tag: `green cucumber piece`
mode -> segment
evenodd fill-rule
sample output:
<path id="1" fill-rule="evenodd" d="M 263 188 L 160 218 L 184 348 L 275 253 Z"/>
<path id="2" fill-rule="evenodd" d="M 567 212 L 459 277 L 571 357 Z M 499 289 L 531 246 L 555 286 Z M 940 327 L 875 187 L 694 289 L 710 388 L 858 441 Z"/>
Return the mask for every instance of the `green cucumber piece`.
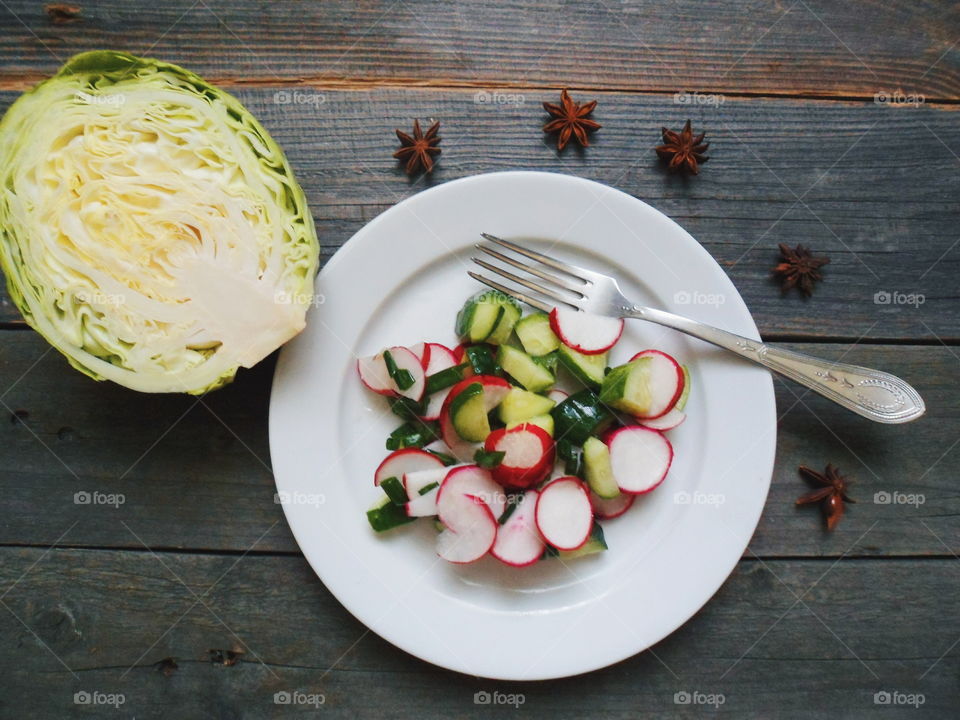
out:
<path id="1" fill-rule="evenodd" d="M 527 419 L 506 424 L 506 429 L 511 429 L 520 425 L 527 424 L 535 425 L 541 428 L 551 436 L 554 434 L 555 424 L 552 415 L 548 414 L 542 414 Z"/>
<path id="2" fill-rule="evenodd" d="M 474 461 L 477 466 L 486 469 L 493 469 L 501 464 L 505 455 L 505 451 L 488 451 L 483 448 L 478 448 L 474 455 Z"/>
<path id="3" fill-rule="evenodd" d="M 514 387 L 505 396 L 498 409 L 500 420 L 507 425 L 522 422 L 539 415 L 549 413 L 556 403 L 545 396 Z"/>
<path id="4" fill-rule="evenodd" d="M 558 364 L 558 353 L 557 351 L 541 356 L 531 356 L 531 359 L 536 363 L 547 369 L 555 375 Z"/>
<path id="5" fill-rule="evenodd" d="M 458 365 L 442 370 L 426 378 L 425 395 L 429 395 L 452 386 L 461 381 L 464 377 L 464 370 L 469 367 L 469 363 L 463 363 Z"/>
<path id="6" fill-rule="evenodd" d="M 400 505 L 395 504 L 389 497 L 385 497 L 366 512 L 368 521 L 375 532 L 383 532 L 408 523 L 413 522 L 416 518 L 408 516 L 404 508 Z"/>
<path id="7" fill-rule="evenodd" d="M 496 345 L 501 345 L 507 342 L 510 338 L 518 321 L 521 316 L 521 310 L 518 304 L 514 303 L 501 306 L 503 311 L 491 334 L 486 338 L 486 342 Z"/>
<path id="8" fill-rule="evenodd" d="M 686 365 L 680 365 L 684 376 L 684 387 L 674 407 L 679 411 L 683 411 L 687 403 L 691 388 L 691 379 L 689 371 Z"/>
<path id="9" fill-rule="evenodd" d="M 430 450 L 426 450 L 426 451 L 438 458 L 446 466 L 451 466 L 459 462 L 456 458 L 450 455 L 434 450 Z"/>
<path id="10" fill-rule="evenodd" d="M 548 314 L 540 312 L 529 315 L 521 319 L 516 325 L 514 329 L 525 351 L 532 356 L 537 357 L 549 354 L 560 347 L 561 342 L 551 328 Z"/>
<path id="11" fill-rule="evenodd" d="M 475 374 L 480 375 L 497 375 L 500 369 L 489 346 L 480 344 L 466 347 L 464 352 L 467 359 Z"/>
<path id="12" fill-rule="evenodd" d="M 608 447 L 601 441 L 594 437 L 589 437 L 583 445 L 583 457 L 586 480 L 592 491 L 601 498 L 609 499 L 619 496 L 620 492 L 618 485 L 614 479 Z"/>
<path id="13" fill-rule="evenodd" d="M 386 449 L 391 450 L 396 450 L 407 447 L 415 447 L 420 448 L 440 438 L 440 431 L 439 424 L 434 421 L 411 420 L 398 427 L 391 433 L 386 442 Z"/>
<path id="14" fill-rule="evenodd" d="M 635 415 L 643 415 L 649 410 L 652 399 L 650 389 L 650 365 L 652 361 L 650 357 L 641 357 L 613 369 L 604 379 L 600 392 L 600 400 L 614 408 Z"/>
<path id="15" fill-rule="evenodd" d="M 589 387 L 598 389 L 603 382 L 608 358 L 608 352 L 592 355 L 587 355 L 561 344 L 558 350 L 558 358 L 560 363 L 577 379 Z"/>
<path id="16" fill-rule="evenodd" d="M 532 357 L 519 349 L 506 345 L 501 345 L 498 355 L 498 361 L 503 370 L 527 390 L 533 392 L 538 392 L 549 389 L 555 382 L 555 376 L 551 371 L 534 361 Z"/>
<path id="17" fill-rule="evenodd" d="M 456 331 L 459 336 L 471 342 L 481 342 L 487 340 L 495 331 L 506 314 L 506 308 L 511 307 L 515 309 L 519 318 L 519 305 L 516 300 L 505 294 L 494 290 L 490 290 L 481 293 L 468 300 L 458 314 L 456 322 Z"/>
<path id="18" fill-rule="evenodd" d="M 598 434 L 604 430 L 615 420 L 614 416 L 591 389 L 585 389 L 570 396 L 557 405 L 551 412 L 555 422 L 555 429 L 556 437 L 564 439 L 581 446 L 590 436 Z"/>
<path id="19" fill-rule="evenodd" d="M 450 406 L 450 417 L 455 430 L 462 439 L 472 442 L 482 442 L 491 431 L 484 398 L 483 385 L 479 383 L 471 383 L 454 397 Z"/>
<path id="20" fill-rule="evenodd" d="M 409 499 L 401 479 L 394 477 L 390 477 L 383 480 L 380 484 L 381 487 L 392 502 L 399 505 L 405 505 Z"/>
<path id="21" fill-rule="evenodd" d="M 388 398 L 391 411 L 396 415 L 404 419 L 411 420 L 416 420 L 425 413 L 426 408 L 424 403 L 412 400 L 409 398 L 400 396 Z"/>
<path id="22" fill-rule="evenodd" d="M 583 458 L 582 449 L 565 438 L 559 438 L 555 444 L 557 457 L 565 463 L 564 472 L 568 475 L 582 477 L 583 473 Z"/>

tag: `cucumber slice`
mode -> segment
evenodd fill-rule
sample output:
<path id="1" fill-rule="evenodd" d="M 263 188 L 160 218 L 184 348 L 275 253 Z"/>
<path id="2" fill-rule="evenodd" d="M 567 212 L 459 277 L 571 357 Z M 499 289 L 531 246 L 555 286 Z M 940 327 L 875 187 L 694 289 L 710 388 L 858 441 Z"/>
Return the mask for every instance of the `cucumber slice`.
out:
<path id="1" fill-rule="evenodd" d="M 604 353 L 589 355 L 581 353 L 565 345 L 561 344 L 558 350 L 559 362 L 577 379 L 589 387 L 599 388 L 603 381 L 609 353 Z"/>
<path id="2" fill-rule="evenodd" d="M 481 293 L 468 300 L 458 314 L 456 322 L 456 331 L 458 335 L 471 342 L 481 342 L 487 340 L 494 332 L 507 312 L 506 307 L 513 308 L 516 312 L 516 318 L 519 318 L 520 310 L 517 301 L 505 294 L 494 290 L 489 290 Z"/>
<path id="3" fill-rule="evenodd" d="M 555 383 L 555 376 L 551 371 L 538 363 L 530 356 L 524 352 L 508 345 L 501 345 L 498 355 L 498 362 L 503 369 L 527 390 L 533 392 L 538 392 L 549 389 Z"/>
<path id="4" fill-rule="evenodd" d="M 502 305 L 503 311 L 491 334 L 486 338 L 486 342 L 497 345 L 501 345 L 505 343 L 510 339 L 515 327 L 521 316 L 521 311 L 519 305 L 515 304 Z"/>
<path id="5" fill-rule="evenodd" d="M 549 317 L 546 313 L 541 312 L 532 314 L 520 320 L 516 325 L 514 329 L 525 351 L 532 356 L 537 357 L 542 356 L 557 350 L 560 346 L 560 340 L 551 329 Z"/>
<path id="6" fill-rule="evenodd" d="M 609 409 L 603 405 L 595 393 L 589 389 L 585 389 L 569 397 L 554 408 L 551 412 L 556 424 L 556 436 L 565 439 L 574 444 L 581 445 L 592 435 L 598 434 L 608 427 L 615 419 Z"/>
<path id="7" fill-rule="evenodd" d="M 652 401 L 650 380 L 652 357 L 644 356 L 612 369 L 610 373 L 604 378 L 600 393 L 600 400 L 619 410 L 636 415 L 644 415 L 649 411 Z"/>
<path id="8" fill-rule="evenodd" d="M 490 426 L 485 403 L 483 387 L 480 383 L 474 383 L 467 386 L 453 398 L 450 408 L 450 417 L 457 434 L 464 440 L 471 442 L 482 442 L 490 432 Z"/>
<path id="9" fill-rule="evenodd" d="M 548 413 L 554 407 L 555 403 L 547 397 L 518 388 L 514 387 L 507 394 L 498 409 L 500 420 L 508 425 L 522 422 L 534 417 Z"/>
<path id="10" fill-rule="evenodd" d="M 556 371 L 558 363 L 558 353 L 555 351 L 542 356 L 531 356 L 531 359 L 536 363 L 549 370 L 551 373 L 556 374 Z"/>
<path id="11" fill-rule="evenodd" d="M 613 476 L 609 450 L 603 442 L 594 437 L 589 437 L 583 445 L 583 455 L 586 480 L 592 491 L 601 498 L 608 499 L 617 497 L 621 492 Z"/>
<path id="12" fill-rule="evenodd" d="M 552 415 L 548 414 L 542 414 L 520 421 L 507 423 L 506 427 L 508 430 L 523 424 L 529 424 L 538 426 L 553 437 L 555 425 Z"/>
<path id="13" fill-rule="evenodd" d="M 686 365 L 681 365 L 681 370 L 683 371 L 684 379 L 684 387 L 674 407 L 678 411 L 683 411 L 686 405 L 691 389 L 691 379 L 689 371 Z"/>
<path id="14" fill-rule="evenodd" d="M 372 528 L 377 532 L 383 532 L 399 526 L 412 522 L 417 518 L 407 516 L 404 506 L 395 504 L 388 496 L 384 498 L 367 511 L 367 518 Z"/>
<path id="15" fill-rule="evenodd" d="M 605 540 L 603 529 L 595 520 L 586 543 L 579 548 L 571 551 L 559 551 L 547 545 L 545 549 L 544 557 L 558 557 L 562 559 L 572 559 L 601 552 L 607 550 L 608 546 Z"/>
<path id="16" fill-rule="evenodd" d="M 380 486 L 392 502 L 398 505 L 404 505 L 409 499 L 401 479 L 396 477 L 388 477 L 381 482 Z"/>

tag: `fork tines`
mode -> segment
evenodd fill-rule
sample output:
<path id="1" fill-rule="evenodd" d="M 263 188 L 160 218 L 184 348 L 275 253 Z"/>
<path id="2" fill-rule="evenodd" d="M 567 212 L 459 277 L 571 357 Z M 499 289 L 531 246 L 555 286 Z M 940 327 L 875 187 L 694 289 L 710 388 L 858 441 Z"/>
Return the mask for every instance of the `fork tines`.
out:
<path id="1" fill-rule="evenodd" d="M 483 232 L 482 238 L 531 260 L 537 264 L 523 262 L 484 244 L 476 244 L 476 248 L 497 260 L 532 276 L 549 285 L 542 284 L 516 274 L 504 268 L 477 257 L 471 259 L 481 267 L 538 295 L 533 295 L 513 288 L 474 272 L 468 271 L 469 275 L 480 282 L 541 310 L 548 312 L 559 303 L 579 310 L 585 295 L 582 291 L 590 282 L 581 276 L 579 269 L 553 258 L 534 251 L 517 244 Z"/>

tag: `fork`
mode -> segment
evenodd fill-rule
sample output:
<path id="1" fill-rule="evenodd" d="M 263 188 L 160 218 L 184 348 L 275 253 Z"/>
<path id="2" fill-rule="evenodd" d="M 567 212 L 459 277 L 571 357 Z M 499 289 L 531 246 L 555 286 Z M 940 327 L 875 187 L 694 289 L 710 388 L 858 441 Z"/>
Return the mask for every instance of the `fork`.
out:
<path id="1" fill-rule="evenodd" d="M 481 267 L 553 302 L 549 302 L 471 271 L 469 275 L 480 282 L 545 312 L 561 305 L 598 315 L 646 320 L 681 332 L 725 349 L 783 375 L 864 417 L 877 422 L 891 424 L 905 423 L 919 418 L 925 411 L 924 402 L 915 389 L 899 377 L 877 370 L 824 360 L 808 355 L 776 347 L 665 311 L 635 304 L 624 296 L 616 280 L 612 277 L 571 264 L 486 233 L 481 233 L 484 239 L 532 262 L 523 262 L 492 247 L 478 243 L 475 247 L 492 258 L 538 279 L 547 285 L 528 279 L 480 258 L 471 258 Z"/>

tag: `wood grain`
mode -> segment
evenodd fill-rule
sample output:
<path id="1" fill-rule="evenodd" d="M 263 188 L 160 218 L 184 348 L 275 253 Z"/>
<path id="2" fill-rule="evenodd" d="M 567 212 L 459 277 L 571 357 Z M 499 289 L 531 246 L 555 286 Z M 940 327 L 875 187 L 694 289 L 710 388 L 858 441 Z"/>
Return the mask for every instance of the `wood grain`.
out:
<path id="1" fill-rule="evenodd" d="M 608 1 L 479 3 L 429 0 L 415 2 L 256 2 L 252 0 L 172 0 L 147 7 L 118 0 L 84 1 L 78 21 L 55 25 L 43 12 L 41 2 L 9 0 L 0 12 L 4 33 L 0 46 L 0 80 L 20 87 L 31 77 L 51 73 L 71 54 L 89 49 L 115 48 L 181 62 L 218 81 L 288 82 L 365 87 L 384 84 L 484 87 L 584 87 L 672 93 L 682 91 L 848 97 L 871 97 L 881 91 L 925 94 L 928 98 L 960 99 L 960 54 L 955 45 L 960 27 L 960 14 L 953 3 L 853 0 L 710 2 L 679 0 L 618 3 Z"/>
<path id="2" fill-rule="evenodd" d="M 49 545 L 59 538 L 64 546 L 192 548 L 242 552 L 296 552 L 296 547 L 274 496 L 267 436 L 268 394 L 273 362 L 266 362 L 199 402 L 191 396 L 143 396 L 108 383 L 96 383 L 74 371 L 34 333 L 5 331 L 0 348 L 0 387 L 12 387 L 0 399 L 0 491 L 6 511 L 0 530 L 0 544 Z M 960 544 L 955 476 L 960 390 L 955 382 L 960 360 L 953 349 L 916 346 L 858 346 L 809 344 L 788 346 L 833 359 L 882 368 L 909 378 L 928 402 L 928 415 L 905 427 L 872 424 L 795 385 L 776 382 L 779 421 L 778 456 L 766 508 L 748 553 L 763 557 L 808 556 L 947 555 Z M 809 490 L 795 470 L 800 463 L 820 467 L 831 461 L 854 479 L 853 494 L 857 501 L 836 531 L 827 533 L 816 508 L 795 508 L 794 499 Z M 95 492 L 125 496 L 121 506 L 75 504 L 75 492 Z M 923 495 L 922 504 L 898 497 L 891 503 L 874 502 L 876 493 Z M 744 452 L 755 440 L 743 437 Z"/>
<path id="3" fill-rule="evenodd" d="M 374 216 L 396 202 L 431 185 L 480 172 L 532 169 L 575 174 L 619 187 L 659 208 L 689 230 L 724 267 L 747 302 L 764 336 L 773 339 L 861 338 L 960 342 L 960 317 L 955 308 L 960 259 L 957 197 L 960 192 L 960 129 L 955 111 L 944 107 L 893 108 L 864 103 L 729 100 L 718 107 L 695 109 L 694 122 L 711 134 L 711 159 L 698 178 L 666 176 L 652 151 L 662 122 L 678 128 L 691 109 L 674 105 L 671 97 L 604 93 L 596 116 L 604 125 L 585 154 L 569 149 L 559 157 L 540 132 L 543 92 L 524 96 L 524 105 L 477 104 L 470 91 L 384 90 L 299 96 L 295 103 L 288 88 L 241 88 L 239 94 L 286 150 L 317 219 L 325 258 Z M 391 157 L 396 141 L 393 128 L 410 125 L 412 117 L 441 118 L 444 154 L 433 177 L 409 181 Z M 782 297 L 770 275 L 779 242 L 801 243 L 832 258 L 814 298 Z M 876 293 L 923 296 L 923 304 L 875 304 Z M 19 316 L 2 295 L 0 319 L 14 323 Z M 10 103 L 15 94 L 2 93 L 0 103 Z"/>
<path id="4" fill-rule="evenodd" d="M 960 631 L 960 600 L 953 590 L 960 568 L 956 559 L 922 561 L 872 560 L 742 562 L 721 590 L 694 619 L 648 652 L 587 676 L 539 683 L 503 683 L 447 672 L 409 656 L 367 631 L 327 592 L 301 558 L 225 557 L 193 554 L 22 549 L 0 550 L 0 587 L 5 588 L 0 628 L 9 645 L 0 658 L 4 690 L 0 698 L 0 714 L 10 717 L 26 706 L 39 718 L 77 715 L 74 692 L 124 693 L 121 717 L 254 718 L 307 714 L 313 707 L 276 707 L 273 693 L 295 691 L 324 695 L 324 717 L 442 718 L 516 714 L 515 707 L 477 707 L 473 696 L 480 691 L 524 694 L 523 717 L 701 717 L 710 707 L 675 704 L 675 693 L 723 694 L 722 714 L 731 717 L 869 717 L 878 709 L 873 696 L 881 691 L 924 694 L 921 717 L 949 717 L 956 704 L 960 664 L 951 646 Z M 209 650 L 244 649 L 240 662 L 231 666 L 211 663 Z M 917 717 L 913 706 L 883 707 L 885 717 Z M 179 668 L 166 677 L 156 663 L 174 657 Z M 114 710 L 100 707 L 98 717 Z"/>

